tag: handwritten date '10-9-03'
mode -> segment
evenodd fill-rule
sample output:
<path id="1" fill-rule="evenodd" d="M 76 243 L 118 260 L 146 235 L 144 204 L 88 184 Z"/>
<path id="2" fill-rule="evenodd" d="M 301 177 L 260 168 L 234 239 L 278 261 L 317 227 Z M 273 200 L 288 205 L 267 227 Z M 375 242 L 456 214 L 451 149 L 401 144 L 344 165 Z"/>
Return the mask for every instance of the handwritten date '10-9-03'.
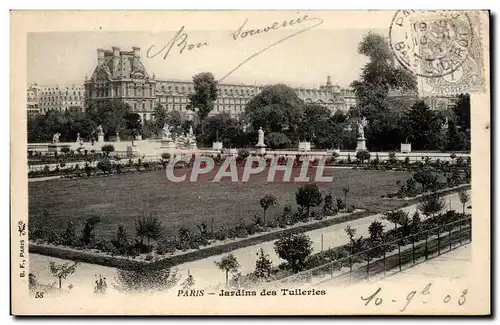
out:
<path id="1" fill-rule="evenodd" d="M 418 296 L 426 296 L 431 295 L 431 291 L 432 283 L 428 283 L 421 291 L 413 290 L 408 293 L 402 303 L 402 307 L 399 311 L 404 312 L 412 301 Z M 467 297 L 468 289 L 463 289 L 454 297 L 450 294 L 443 295 L 442 301 L 444 304 L 453 303 L 453 299 L 460 306 L 464 305 L 466 301 Z M 361 296 L 361 300 L 365 302 L 364 305 L 367 306 L 372 303 L 376 306 L 380 305 L 384 302 L 384 298 L 381 293 L 382 289 L 380 286 L 374 293 L 366 297 Z M 421 303 L 425 304 L 427 303 L 425 299 L 421 299 Z M 391 300 L 392 303 L 397 303 L 398 301 L 394 299 Z"/>
<path id="2" fill-rule="evenodd" d="M 297 35 L 320 25 L 324 22 L 322 19 L 304 15 L 296 18 L 279 22 L 274 22 L 264 27 L 251 29 L 245 29 L 246 26 L 249 20 L 246 18 L 242 25 L 230 34 L 232 40 L 235 41 L 242 40 L 254 36 L 267 33 L 292 26 L 297 26 L 309 21 L 315 21 L 316 24 L 304 27 L 293 33 L 276 41 L 264 48 L 252 54 L 223 76 L 219 81 L 219 82 L 225 79 L 243 65 L 255 57 L 276 45 Z M 186 51 L 190 51 L 206 47 L 210 45 L 210 43 L 206 41 L 200 41 L 190 42 L 188 33 L 185 30 L 185 26 L 182 26 L 176 33 L 173 38 L 169 40 L 167 44 L 160 49 L 155 51 L 156 45 L 151 45 L 148 49 L 146 53 L 147 58 L 153 58 L 163 54 L 164 61 L 171 53 L 173 47 L 176 46 L 179 50 L 179 54 L 182 54 Z"/>

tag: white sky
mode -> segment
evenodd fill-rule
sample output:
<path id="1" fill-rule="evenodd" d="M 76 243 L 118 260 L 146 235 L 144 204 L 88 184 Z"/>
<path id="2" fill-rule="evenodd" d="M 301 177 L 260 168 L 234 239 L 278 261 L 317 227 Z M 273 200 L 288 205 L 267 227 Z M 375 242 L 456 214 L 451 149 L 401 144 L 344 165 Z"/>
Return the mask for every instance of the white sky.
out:
<path id="1" fill-rule="evenodd" d="M 159 49 L 166 45 L 174 36 L 178 30 L 160 33 L 136 32 L 59 32 L 29 33 L 28 38 L 28 74 L 27 78 L 28 84 L 36 82 L 41 85 L 52 85 L 83 84 L 85 74 L 90 77 L 97 63 L 97 48 L 111 49 L 114 45 L 128 51 L 134 46 L 141 47 L 141 60 L 150 75 L 155 74 L 157 78 L 167 79 L 190 80 L 194 74 L 204 71 L 211 71 L 218 80 L 251 55 L 278 40 L 294 33 L 298 29 L 282 29 L 234 41 L 231 35 L 235 30 L 219 31 L 215 30 L 199 31 L 192 31 L 186 28 L 189 43 L 208 42 L 208 46 L 179 53 L 180 47 L 174 46 L 166 60 L 162 55 L 152 58 L 146 58 L 146 51 L 153 44 Z M 285 83 L 295 86 L 318 86 L 326 82 L 326 76 L 331 75 L 333 83 L 346 86 L 359 77 L 361 68 L 367 59 L 357 53 L 357 47 L 363 36 L 370 30 L 362 29 L 337 30 L 333 29 L 312 29 L 287 40 L 269 49 L 250 60 L 229 76 L 224 82 L 255 84 Z M 389 30 L 374 30 L 386 35 Z M 250 21 L 246 27 L 255 28 L 262 26 L 253 26 Z"/>

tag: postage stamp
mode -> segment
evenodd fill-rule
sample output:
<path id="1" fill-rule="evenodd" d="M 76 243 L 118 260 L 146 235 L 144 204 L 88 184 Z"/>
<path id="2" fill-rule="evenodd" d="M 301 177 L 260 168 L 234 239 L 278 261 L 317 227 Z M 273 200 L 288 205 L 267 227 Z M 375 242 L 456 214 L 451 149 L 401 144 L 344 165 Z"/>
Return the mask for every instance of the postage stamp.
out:
<path id="1" fill-rule="evenodd" d="M 481 42 L 481 26 L 476 12 L 460 11 L 410 11 L 402 10 L 397 12 L 393 18 L 390 28 L 390 36 L 391 48 L 400 65 L 418 76 L 421 92 L 426 95 L 447 95 L 471 92 L 484 92 L 485 80 L 483 46 Z"/>

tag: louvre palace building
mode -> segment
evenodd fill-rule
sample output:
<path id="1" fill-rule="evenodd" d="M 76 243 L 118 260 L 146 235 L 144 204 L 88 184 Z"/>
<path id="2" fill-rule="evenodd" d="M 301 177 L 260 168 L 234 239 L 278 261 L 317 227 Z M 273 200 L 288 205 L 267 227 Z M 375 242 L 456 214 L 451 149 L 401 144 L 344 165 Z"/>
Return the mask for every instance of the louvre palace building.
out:
<path id="1" fill-rule="evenodd" d="M 133 111 L 139 114 L 143 120 L 150 120 L 154 112 L 154 107 L 159 103 L 168 111 L 178 111 L 190 118 L 195 114 L 186 108 L 189 102 L 188 95 L 194 91 L 193 83 L 189 81 L 179 81 L 155 78 L 154 74 L 150 75 L 146 70 L 140 59 L 140 48 L 134 46 L 131 51 L 125 51 L 113 46 L 111 50 L 97 49 L 97 65 L 91 77 L 85 80 L 85 100 L 87 104 L 98 105 L 109 99 L 118 99 L 130 105 Z M 318 89 L 302 88 L 295 88 L 297 95 L 306 103 L 314 103 L 322 105 L 334 112 L 338 110 L 346 111 L 352 106 L 356 105 L 354 92 L 332 84 L 329 76 L 326 83 Z M 245 105 L 262 90 L 262 86 L 252 85 L 219 83 L 218 88 L 218 97 L 211 115 L 225 112 L 237 119 L 244 110 Z"/>

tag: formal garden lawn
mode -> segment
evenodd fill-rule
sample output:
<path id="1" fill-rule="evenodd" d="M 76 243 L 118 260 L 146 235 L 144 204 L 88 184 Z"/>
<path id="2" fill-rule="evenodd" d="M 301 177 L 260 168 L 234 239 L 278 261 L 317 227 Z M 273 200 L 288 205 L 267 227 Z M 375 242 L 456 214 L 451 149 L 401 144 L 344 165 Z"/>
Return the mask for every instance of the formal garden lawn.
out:
<path id="1" fill-rule="evenodd" d="M 255 216 L 263 213 L 259 203 L 260 198 L 267 193 L 277 196 L 277 204 L 269 209 L 266 214 L 267 221 L 283 211 L 285 205 L 290 204 L 296 210 L 295 191 L 305 183 L 267 183 L 267 171 L 251 177 L 248 183 L 233 183 L 224 178 L 222 182 L 211 182 L 215 173 L 206 175 L 201 181 L 194 183 L 189 182 L 173 183 L 166 178 L 163 170 L 153 172 L 140 172 L 94 178 L 73 180 L 55 180 L 29 183 L 29 214 L 31 223 L 47 225 L 62 230 L 66 228 L 67 222 L 71 219 L 79 230 L 87 218 L 98 215 L 101 221 L 96 227 L 96 238 L 109 239 L 115 238 L 118 225 L 123 224 L 130 235 L 134 235 L 136 218 L 155 214 L 162 221 L 166 235 L 175 235 L 182 226 L 196 231 L 196 225 L 205 222 L 209 227 L 213 219 L 214 230 L 222 225 L 233 226 L 241 220 L 249 224 Z M 381 199 L 381 195 L 397 190 L 396 180 L 405 181 L 411 175 L 407 172 L 341 169 L 326 169 L 323 175 L 333 175 L 333 183 L 317 183 L 324 194 L 331 192 L 335 198 L 344 196 L 342 188 L 350 187 L 347 199 L 347 205 L 375 212 L 380 212 L 403 206 L 405 202 L 388 199 Z"/>

